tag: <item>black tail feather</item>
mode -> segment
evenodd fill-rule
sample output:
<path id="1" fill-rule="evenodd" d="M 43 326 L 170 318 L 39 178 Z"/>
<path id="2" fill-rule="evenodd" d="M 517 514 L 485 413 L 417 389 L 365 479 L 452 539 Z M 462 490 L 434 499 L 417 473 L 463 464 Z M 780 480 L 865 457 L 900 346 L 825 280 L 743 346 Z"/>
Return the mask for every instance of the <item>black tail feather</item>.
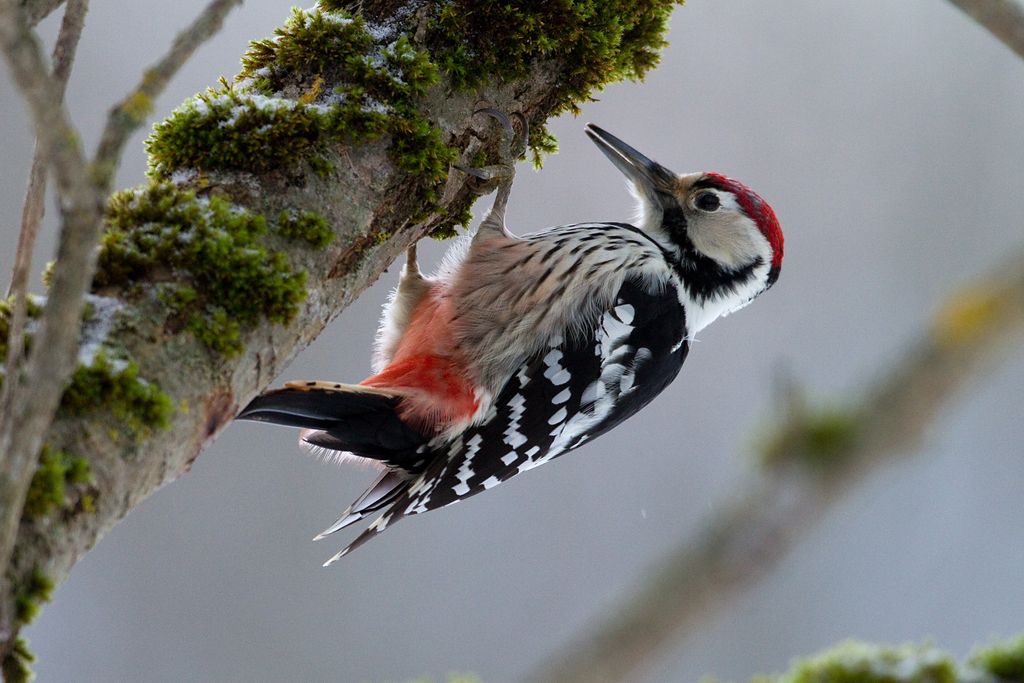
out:
<path id="1" fill-rule="evenodd" d="M 305 440 L 310 444 L 333 450 L 351 452 L 361 456 L 396 463 L 414 455 L 417 448 L 427 442 L 425 436 L 402 421 L 396 411 L 403 397 L 397 393 L 354 385 L 312 383 L 290 383 L 285 388 L 269 391 L 255 398 L 236 418 L 257 421 L 320 431 L 306 435 Z"/>

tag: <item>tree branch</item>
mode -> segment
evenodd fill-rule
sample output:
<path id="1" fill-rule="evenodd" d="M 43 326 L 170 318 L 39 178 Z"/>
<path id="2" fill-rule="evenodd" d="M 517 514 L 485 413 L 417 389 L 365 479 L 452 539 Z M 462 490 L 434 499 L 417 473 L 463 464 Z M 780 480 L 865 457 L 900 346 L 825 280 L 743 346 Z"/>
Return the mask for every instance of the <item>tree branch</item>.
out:
<path id="1" fill-rule="evenodd" d="M 11 327 L 15 337 L 9 353 L 8 378 L 3 389 L 6 401 L 0 421 L 0 573 L 6 569 L 14 546 L 25 500 L 46 430 L 51 424 L 66 383 L 76 365 L 78 334 L 88 292 L 95 270 L 103 204 L 127 138 L 144 121 L 151 107 L 131 106 L 141 98 L 148 102 L 159 94 L 196 47 L 219 30 L 225 14 L 242 0 L 214 0 L 189 28 L 179 34 L 168 54 L 148 71 L 136 91 L 110 114 L 95 162 L 89 165 L 80 150 L 77 133 L 63 106 L 63 95 L 86 8 L 85 1 L 71 0 L 55 51 L 53 77 L 46 72 L 38 40 L 11 1 L 0 4 L 0 40 L 15 78 L 33 114 L 37 138 L 37 157 L 54 170 L 61 199 L 63 219 L 53 280 L 41 322 L 36 348 L 30 357 L 23 377 L 18 364 L 24 321 L 24 274 L 19 284 L 23 295 L 17 299 Z M 41 213 L 43 182 L 30 183 L 26 209 L 30 223 L 23 233 L 25 250 L 19 258 L 31 260 L 31 246 Z M 0 635 L 9 638 L 16 618 L 6 602 L 0 602 Z"/>
<path id="2" fill-rule="evenodd" d="M 1017 0 L 948 0 L 977 22 L 1005 45 L 1015 52 L 1019 57 L 1024 58 L 1024 6 Z"/>
<path id="3" fill-rule="evenodd" d="M 6 0 L 0 6 L 0 42 L 15 79 L 32 113 L 38 148 L 54 172 L 62 201 L 63 229 L 58 258 L 62 266 L 57 272 L 44 313 L 36 351 L 28 359 L 25 376 L 25 391 L 15 386 L 18 399 L 0 418 L 0 452 L 4 455 L 0 475 L 0 568 L 5 568 L 13 548 L 25 495 L 34 470 L 43 434 L 52 419 L 65 381 L 74 367 L 76 333 L 84 305 L 81 294 L 87 288 L 95 257 L 93 247 L 100 219 L 100 201 L 89 179 L 87 163 L 80 149 L 77 132 L 70 122 L 62 101 L 62 88 L 48 72 L 39 42 L 12 1 Z M 3 626 L 13 618 L 0 607 L 0 635 L 8 631 Z M 9 375 L 8 383 L 22 385 L 22 375 Z M 85 249 L 77 247 L 83 241 Z"/>
<path id="4" fill-rule="evenodd" d="M 556 660 L 528 680 L 565 683 L 631 680 L 659 655 L 725 606 L 735 594 L 769 572 L 812 524 L 876 468 L 908 455 L 919 445 L 935 416 L 965 385 L 1014 349 L 1011 342 L 1024 326 L 1024 252 L 969 287 L 957 292 L 942 307 L 933 329 L 921 339 L 847 412 L 811 411 L 798 403 L 787 417 L 775 440 L 765 450 L 768 472 L 710 520 L 697 539 L 687 539 L 651 573 L 650 578 L 622 603 L 626 606 L 570 647 Z"/>
<path id="5" fill-rule="evenodd" d="M 483 104 L 529 117 L 540 149 L 551 142 L 540 125 L 547 117 L 570 109 L 608 81 L 639 76 L 656 63 L 673 0 L 601 1 L 599 13 L 555 3 L 523 9 L 498 5 L 482 10 L 474 2 L 389 2 L 390 13 L 371 26 L 341 12 L 344 2 L 321 0 L 322 10 L 297 10 L 274 39 L 255 43 L 245 57 L 243 78 L 195 97 L 173 113 L 149 140 L 153 185 L 114 196 L 107 211 L 108 231 L 101 251 L 104 261 L 93 282 L 90 317 L 81 332 L 82 362 L 44 439 L 49 450 L 89 463 L 93 482 L 70 487 L 55 514 L 23 515 L 0 603 L 10 614 L 19 597 L 17 587 L 61 581 L 79 557 L 138 502 L 187 469 L 199 452 L 280 369 L 411 244 L 431 232 L 467 220 L 472 196 L 464 176 L 448 169 L 450 161 L 495 153 L 493 130 L 472 113 Z M 160 64 L 119 107 L 99 149 L 99 158 L 116 158 L 126 136 L 122 126 L 168 76 Z M 37 334 L 30 360 L 39 363 L 46 340 Z M 0 655 L 10 650 L 18 622 L 9 627 Z M 2 43 L 20 59 L 18 33 Z M 590 32 L 616 37 L 611 41 L 576 40 Z M 57 265 L 51 299 L 65 268 Z M 522 22 L 522 12 L 538 13 L 537 21 Z M 102 180 L 113 171 L 105 166 L 97 170 Z M 33 78 L 23 78 L 30 96 Z M 186 40 L 174 49 L 191 50 Z"/>
<path id="6" fill-rule="evenodd" d="M 36 237 L 43 217 L 48 161 L 43 145 L 37 141 L 33 154 L 22 214 L 22 220 L 9 294 L 12 301 L 5 365 L 8 376 L 17 377 L 21 375 L 27 305 L 27 286 Z M 58 98 L 62 103 L 84 22 L 89 0 L 69 0 L 52 56 L 54 82 Z M 9 381 L 0 388 L 0 416 L 10 416 L 20 382 Z M 14 426 L 6 424 L 7 420 L 0 418 L 0 434 Z M 0 436 L 0 443 L 7 443 L 9 438 Z"/>
<path id="7" fill-rule="evenodd" d="M 63 4 L 66 0 L 17 0 L 17 4 L 20 10 L 23 11 L 27 22 L 30 27 L 34 27 L 45 18 Z"/>

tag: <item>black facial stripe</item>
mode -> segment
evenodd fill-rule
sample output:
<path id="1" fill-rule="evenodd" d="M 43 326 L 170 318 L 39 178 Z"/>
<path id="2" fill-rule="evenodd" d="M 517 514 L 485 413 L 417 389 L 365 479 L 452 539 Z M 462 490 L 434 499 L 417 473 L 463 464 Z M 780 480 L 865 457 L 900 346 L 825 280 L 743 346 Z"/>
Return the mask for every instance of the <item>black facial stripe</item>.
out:
<path id="1" fill-rule="evenodd" d="M 688 224 L 684 211 L 675 198 L 668 195 L 659 195 L 659 199 L 663 208 L 662 227 L 668 234 L 673 241 L 678 244 L 682 244 L 688 240 L 687 233 Z"/>
<path id="2" fill-rule="evenodd" d="M 690 243 L 684 250 L 682 260 L 674 265 L 687 291 L 695 300 L 703 302 L 721 295 L 734 292 L 741 286 L 751 281 L 755 276 L 755 270 L 765 262 L 759 257 L 752 262 L 736 270 L 726 268 L 716 261 L 700 253 Z"/>

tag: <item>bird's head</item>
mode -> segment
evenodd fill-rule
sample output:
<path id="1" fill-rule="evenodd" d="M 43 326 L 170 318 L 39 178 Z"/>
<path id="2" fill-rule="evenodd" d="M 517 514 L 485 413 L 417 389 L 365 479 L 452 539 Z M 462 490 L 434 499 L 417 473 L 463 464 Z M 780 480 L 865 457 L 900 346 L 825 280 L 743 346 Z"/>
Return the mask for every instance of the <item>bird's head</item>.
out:
<path id="1" fill-rule="evenodd" d="M 589 137 L 627 178 L 638 201 L 638 226 L 678 257 L 683 281 L 693 299 L 714 309 L 717 317 L 742 307 L 773 284 L 778 277 L 783 256 L 783 234 L 773 209 L 757 194 L 738 181 L 716 173 L 676 174 L 601 128 L 589 123 L 586 130 Z"/>

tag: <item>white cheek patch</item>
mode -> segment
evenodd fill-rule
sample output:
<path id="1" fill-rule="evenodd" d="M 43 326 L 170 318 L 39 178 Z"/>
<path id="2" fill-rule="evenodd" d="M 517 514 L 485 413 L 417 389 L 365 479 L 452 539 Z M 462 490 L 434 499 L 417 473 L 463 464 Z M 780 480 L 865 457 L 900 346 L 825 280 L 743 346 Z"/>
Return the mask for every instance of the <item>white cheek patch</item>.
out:
<path id="1" fill-rule="evenodd" d="M 721 207 L 733 211 L 742 211 L 734 194 L 730 192 L 715 192 L 719 198 Z"/>
<path id="2" fill-rule="evenodd" d="M 711 214 L 698 215 L 691 219 L 688 226 L 688 234 L 695 248 L 705 255 L 732 269 L 739 269 L 759 259 L 765 262 L 770 262 L 771 250 L 769 242 L 760 231 L 755 222 L 740 211 L 728 209 L 723 203 L 723 209 Z"/>

